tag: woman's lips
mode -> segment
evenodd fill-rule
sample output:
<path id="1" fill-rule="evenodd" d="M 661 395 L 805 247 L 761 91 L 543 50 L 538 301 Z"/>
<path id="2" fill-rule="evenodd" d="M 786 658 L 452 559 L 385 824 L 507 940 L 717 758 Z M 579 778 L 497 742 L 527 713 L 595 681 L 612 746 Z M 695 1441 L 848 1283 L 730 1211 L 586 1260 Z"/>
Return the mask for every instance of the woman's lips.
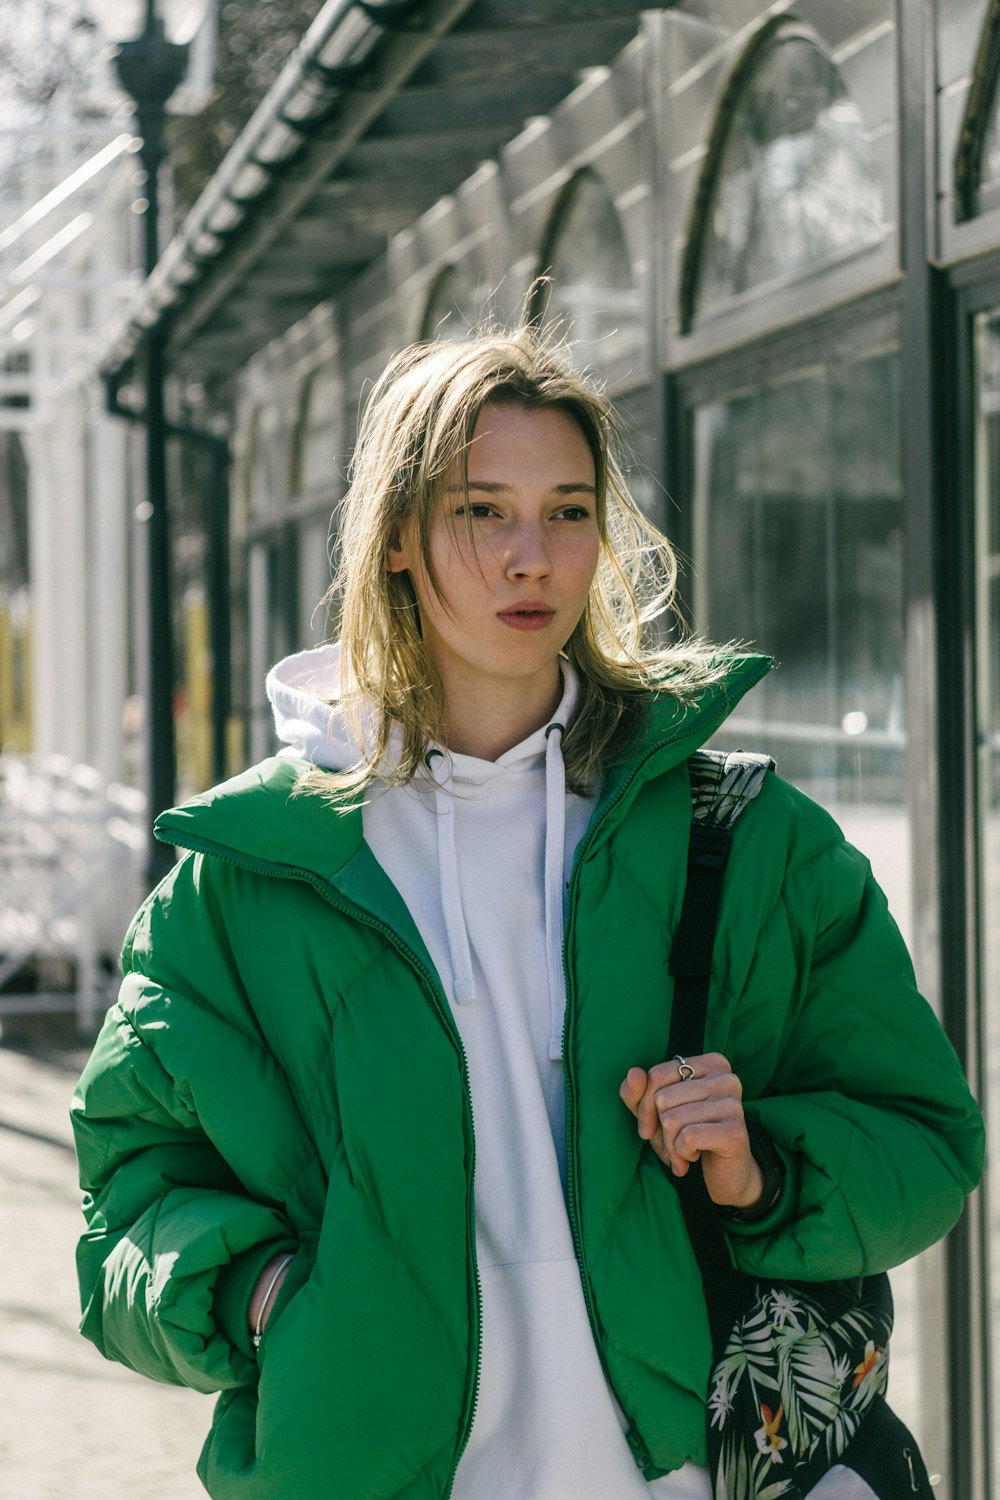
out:
<path id="1" fill-rule="evenodd" d="M 515 607 L 497 614 L 497 619 L 510 628 L 523 631 L 537 631 L 546 628 L 554 618 L 555 611 L 543 605 L 528 604 Z"/>

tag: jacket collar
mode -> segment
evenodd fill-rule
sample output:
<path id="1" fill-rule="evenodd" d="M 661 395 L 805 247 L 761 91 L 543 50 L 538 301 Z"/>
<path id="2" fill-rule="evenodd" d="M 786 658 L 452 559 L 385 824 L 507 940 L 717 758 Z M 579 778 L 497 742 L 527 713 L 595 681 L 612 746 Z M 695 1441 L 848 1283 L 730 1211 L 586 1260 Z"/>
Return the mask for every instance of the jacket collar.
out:
<path id="1" fill-rule="evenodd" d="M 308 873 L 332 884 L 362 847 L 361 797 L 354 797 L 338 810 L 314 794 L 296 792 L 297 783 L 308 763 L 295 757 L 275 756 L 158 817 L 153 832 L 162 842 L 217 855 L 249 868 L 267 872 Z M 685 705 L 664 692 L 651 701 L 649 722 L 640 742 L 608 770 L 596 817 L 613 804 L 621 816 L 641 785 L 675 767 L 712 736 L 746 692 L 772 668 L 771 658 L 758 655 L 729 656 L 725 675 Z"/>
<path id="2" fill-rule="evenodd" d="M 631 747 L 621 759 L 609 768 L 595 817 L 599 818 L 611 802 L 623 811 L 644 783 L 673 769 L 684 761 L 719 729 L 741 700 L 774 666 L 773 658 L 760 654 L 746 653 L 725 657 L 725 674 L 694 698 L 684 702 L 667 693 L 656 694 L 650 706 L 649 718 L 638 745 Z"/>
<path id="3" fill-rule="evenodd" d="M 155 836 L 162 841 L 198 851 L 218 854 L 253 869 L 305 870 L 327 881 L 353 857 L 362 843 L 361 798 L 352 798 L 338 810 L 316 795 L 295 790 L 309 763 L 297 757 L 278 755 L 265 760 L 237 776 L 158 816 L 154 825 Z"/>

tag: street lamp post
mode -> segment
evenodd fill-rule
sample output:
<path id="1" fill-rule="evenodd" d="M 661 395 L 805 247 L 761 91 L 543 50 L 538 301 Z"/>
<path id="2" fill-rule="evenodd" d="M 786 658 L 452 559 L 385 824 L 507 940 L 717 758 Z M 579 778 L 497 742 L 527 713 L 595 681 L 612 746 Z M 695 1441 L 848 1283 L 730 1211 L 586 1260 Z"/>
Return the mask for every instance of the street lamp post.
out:
<path id="1" fill-rule="evenodd" d="M 150 831 L 146 873 L 151 886 L 168 872 L 173 862 L 172 851 L 152 838 L 152 823 L 159 812 L 174 803 L 176 788 L 176 750 L 173 711 L 174 673 L 172 619 L 171 557 L 166 469 L 166 421 L 164 407 L 164 335 L 156 324 L 143 341 L 146 502 L 140 511 L 146 530 L 146 593 L 148 614 L 146 731 L 148 816 Z M 135 105 L 137 131 L 141 141 L 140 156 L 145 178 L 143 193 L 143 270 L 148 278 L 159 260 L 159 176 L 165 153 L 163 140 L 166 106 L 185 76 L 188 44 L 169 39 L 155 0 L 145 0 L 143 29 L 138 36 L 115 44 L 113 54 L 119 81 Z M 120 24 L 125 7 L 120 0 L 110 0 L 109 25 Z M 193 7 L 190 0 L 180 0 L 185 19 L 190 22 Z M 178 0 L 165 0 L 169 20 L 178 10 Z"/>

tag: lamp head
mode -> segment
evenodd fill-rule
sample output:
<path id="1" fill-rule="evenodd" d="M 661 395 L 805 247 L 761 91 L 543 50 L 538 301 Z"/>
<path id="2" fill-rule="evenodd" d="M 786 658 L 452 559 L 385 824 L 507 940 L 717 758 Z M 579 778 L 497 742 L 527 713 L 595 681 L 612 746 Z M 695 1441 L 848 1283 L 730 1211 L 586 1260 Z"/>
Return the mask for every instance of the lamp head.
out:
<path id="1" fill-rule="evenodd" d="M 198 30 L 209 7 L 210 0 L 89 0 L 90 9 L 97 24 L 108 43 L 121 43 L 135 40 L 146 34 L 158 33 L 172 43 L 184 45 L 190 42 Z"/>
<path id="2" fill-rule="evenodd" d="M 146 113 L 148 120 L 161 113 L 183 83 L 188 83 L 183 95 L 198 90 L 196 75 L 203 74 L 212 49 L 201 45 L 211 28 L 202 25 L 214 0 L 89 0 L 100 29 L 111 45 L 111 56 L 121 87 L 134 101 L 140 114 Z M 195 59 L 189 71 L 189 46 L 195 37 Z M 185 106 L 177 94 L 181 109 Z"/>

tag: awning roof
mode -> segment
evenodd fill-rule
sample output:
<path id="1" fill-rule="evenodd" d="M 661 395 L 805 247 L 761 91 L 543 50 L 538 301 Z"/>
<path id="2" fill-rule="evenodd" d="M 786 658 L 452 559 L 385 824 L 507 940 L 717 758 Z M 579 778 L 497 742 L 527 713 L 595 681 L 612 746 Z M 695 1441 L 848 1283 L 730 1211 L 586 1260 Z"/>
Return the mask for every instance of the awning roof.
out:
<path id="1" fill-rule="evenodd" d="M 620 0 L 329 0 L 111 335 L 101 368 L 114 375 L 131 359 L 147 329 L 164 322 L 172 368 L 221 373 L 234 369 L 319 302 L 336 293 L 384 250 L 388 236 L 404 228 L 515 136 L 530 116 L 547 113 L 576 86 L 580 71 L 608 63 L 636 32 L 641 5 Z"/>

